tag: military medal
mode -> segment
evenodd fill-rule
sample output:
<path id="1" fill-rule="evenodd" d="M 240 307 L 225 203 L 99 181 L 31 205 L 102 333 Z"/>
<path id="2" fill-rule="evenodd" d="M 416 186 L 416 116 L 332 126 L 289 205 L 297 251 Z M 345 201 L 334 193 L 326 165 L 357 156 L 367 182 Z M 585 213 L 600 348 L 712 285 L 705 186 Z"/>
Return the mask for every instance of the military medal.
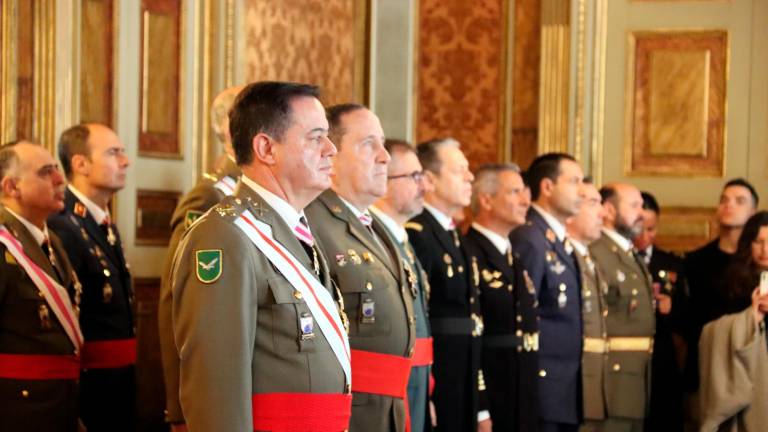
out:
<path id="1" fill-rule="evenodd" d="M 585 300 L 583 304 L 583 308 L 585 313 L 591 313 L 592 311 L 592 304 L 591 300 Z"/>
<path id="2" fill-rule="evenodd" d="M 565 271 L 565 266 L 558 259 L 555 263 L 550 266 L 551 271 L 552 271 L 558 275 L 559 275 Z"/>
<path id="3" fill-rule="evenodd" d="M 407 277 L 409 284 L 411 292 L 414 298 L 416 297 L 418 292 L 417 285 L 417 278 L 413 271 L 403 258 L 403 267 Z"/>
<path id="4" fill-rule="evenodd" d="M 514 262 L 513 257 L 511 250 L 512 249 L 508 249 L 506 253 L 507 261 L 508 265 L 511 266 L 512 266 Z"/>
<path id="5" fill-rule="evenodd" d="M 351 249 L 350 248 L 347 252 L 351 261 L 353 265 L 359 265 L 363 262 L 362 261 L 360 257 L 355 250 Z"/>
<path id="6" fill-rule="evenodd" d="M 40 326 L 42 330 L 48 330 L 52 329 L 52 324 L 50 318 L 49 310 L 46 304 L 41 304 L 38 309 L 38 313 L 40 322 Z"/>
<path id="7" fill-rule="evenodd" d="M 618 282 L 623 282 L 626 280 L 626 276 L 621 270 L 617 270 L 616 275 Z"/>
<path id="8" fill-rule="evenodd" d="M 110 245 L 111 246 L 115 246 L 117 239 L 111 224 L 109 224 L 107 230 L 107 240 Z"/>
<path id="9" fill-rule="evenodd" d="M 559 308 L 563 308 L 566 306 L 567 302 L 567 296 L 565 292 L 566 288 L 566 285 L 562 282 L 559 286 L 559 288 L 560 292 L 557 298 L 558 306 Z"/>
<path id="10" fill-rule="evenodd" d="M 460 243 L 458 235 L 455 229 L 450 231 L 453 237 L 454 243 L 454 245 L 458 248 L 460 247 Z"/>
<path id="11" fill-rule="evenodd" d="M 339 267 L 343 267 L 347 264 L 347 260 L 345 255 L 343 254 L 336 254 L 335 257 L 336 262 Z"/>
<path id="12" fill-rule="evenodd" d="M 110 303 L 113 296 L 113 289 L 109 283 L 105 283 L 102 290 L 103 298 L 103 302 L 106 303 Z"/>
<path id="13" fill-rule="evenodd" d="M 502 282 L 499 280 L 494 280 L 493 282 L 489 283 L 489 287 L 495 289 L 497 289 L 503 286 L 503 282 Z"/>
<path id="14" fill-rule="evenodd" d="M 554 243 L 556 239 L 556 237 L 555 232 L 548 228 L 545 233 L 545 236 L 549 242 Z"/>
<path id="15" fill-rule="evenodd" d="M 634 312 L 637 309 L 638 305 L 638 300 L 635 298 L 634 298 L 630 301 L 629 306 L 629 312 L 630 314 Z"/>
<path id="16" fill-rule="evenodd" d="M 571 255 L 573 252 L 573 246 L 569 240 L 567 238 L 564 242 L 564 248 L 567 254 Z"/>
<path id="17" fill-rule="evenodd" d="M 452 278 L 454 275 L 454 273 L 452 265 L 452 259 L 448 253 L 444 254 L 443 259 L 445 263 L 447 266 L 446 273 L 448 278 Z"/>
<path id="18" fill-rule="evenodd" d="M 86 209 L 85 205 L 80 202 L 76 202 L 74 206 L 73 212 L 79 216 L 81 217 L 85 217 L 87 213 L 87 209 Z"/>
<path id="19" fill-rule="evenodd" d="M 299 324 L 301 331 L 301 335 L 300 340 L 303 341 L 314 339 L 314 332 L 313 334 L 314 326 L 313 317 L 307 312 L 303 312 L 299 318 Z"/>
<path id="20" fill-rule="evenodd" d="M 472 260 L 473 280 L 475 287 L 479 286 L 480 280 L 480 273 L 478 268 L 476 256 L 475 258 L 473 255 Z"/>
<path id="21" fill-rule="evenodd" d="M 362 253 L 362 259 L 367 263 L 373 263 L 374 261 L 374 259 L 371 253 L 367 251 L 366 251 Z"/>
<path id="22" fill-rule="evenodd" d="M 366 324 L 375 323 L 375 302 L 371 299 L 365 299 L 361 305 L 361 322 Z"/>

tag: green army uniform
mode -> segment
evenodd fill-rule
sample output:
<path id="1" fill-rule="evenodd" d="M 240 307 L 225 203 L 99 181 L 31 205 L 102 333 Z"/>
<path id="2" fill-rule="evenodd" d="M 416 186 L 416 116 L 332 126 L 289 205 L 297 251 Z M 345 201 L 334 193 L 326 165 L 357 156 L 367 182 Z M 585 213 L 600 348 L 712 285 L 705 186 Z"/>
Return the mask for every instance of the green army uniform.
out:
<path id="1" fill-rule="evenodd" d="M 178 398 L 178 357 L 173 335 L 173 329 L 171 319 L 172 298 L 170 284 L 170 271 L 174 254 L 178 244 L 183 234 L 192 223 L 212 207 L 220 202 L 226 195 L 223 191 L 216 187 L 217 183 L 227 177 L 235 181 L 240 177 L 241 171 L 232 160 L 227 158 L 226 163 L 222 169 L 212 174 L 205 174 L 195 187 L 182 197 L 173 214 L 170 227 L 172 232 L 162 272 L 159 302 L 158 323 L 166 398 L 166 421 L 173 423 L 184 422 Z"/>
<path id="2" fill-rule="evenodd" d="M 406 413 L 404 399 L 416 337 L 413 304 L 414 295 L 403 267 L 403 258 L 390 238 L 381 222 L 374 216 L 371 228 L 378 234 L 376 239 L 333 190 L 327 190 L 306 208 L 306 212 L 311 227 L 328 259 L 331 275 L 342 293 L 345 312 L 349 321 L 349 339 L 352 352 L 353 388 L 353 401 L 350 431 L 370 432 L 379 431 L 405 431 Z M 376 388 L 376 379 L 391 383 L 402 383 L 402 393 L 400 397 L 384 394 Z M 408 365 L 403 376 L 395 369 L 384 365 L 390 361 Z"/>
<path id="3" fill-rule="evenodd" d="M 604 296 L 608 292 L 608 287 L 600 270 L 595 263 L 586 246 L 571 240 L 574 247 L 574 252 L 581 275 L 581 290 L 583 329 L 584 337 L 582 363 L 582 393 L 584 424 L 580 430 L 584 432 L 601 431 L 603 421 L 606 417 L 606 403 L 607 387 L 606 376 L 608 372 L 607 333 L 605 318 L 607 311 Z"/>
<path id="4" fill-rule="evenodd" d="M 651 278 L 647 268 L 631 246 L 623 250 L 618 242 L 605 233 L 599 239 L 590 245 L 590 252 L 605 276 L 608 288 L 605 298 L 607 307 L 606 324 L 608 337 L 607 408 L 607 417 L 601 431 L 642 432 L 648 409 L 651 359 L 655 326 L 655 319 Z"/>
<path id="5" fill-rule="evenodd" d="M 67 335 L 61 323 L 39 289 L 7 248 L 0 243 L 0 326 L 0 430 L 24 432 L 73 432 L 78 430 L 77 383 L 80 368 L 75 345 Z M 0 208 L 0 222 L 21 245 L 26 256 L 43 271 L 68 291 L 70 298 L 61 300 L 76 305 L 79 301 L 79 286 L 64 249 L 58 238 L 49 231 L 49 240 L 55 269 L 32 234 L 23 223 L 4 208 Z M 61 373 L 63 369 L 71 369 L 71 376 L 64 378 Z M 59 376 L 35 377 L 31 375 L 48 375 L 52 372 Z M 61 362 L 71 363 L 70 367 L 61 368 Z"/>
<path id="6" fill-rule="evenodd" d="M 311 421 L 312 396 L 343 396 L 347 402 L 343 428 L 320 427 L 321 430 L 343 430 L 347 426 L 351 397 L 343 369 L 325 334 L 311 324 L 314 317 L 304 297 L 235 223 L 247 215 L 269 227 L 273 241 L 280 244 L 306 269 L 313 272 L 317 269 L 318 279 L 328 291 L 332 290 L 327 264 L 317 253 L 312 260 L 282 217 L 258 193 L 240 181 L 234 195 L 226 198 L 197 221 L 183 236 L 175 256 L 171 281 L 173 298 L 173 328 L 180 361 L 180 402 L 190 431 L 221 431 L 284 430 L 267 424 L 292 422 L 295 430 L 307 430 L 302 422 Z M 306 396 L 307 401 L 298 400 L 281 406 L 273 402 L 292 395 Z M 270 398 L 269 408 L 261 408 L 256 403 Z M 330 412 L 323 415 L 344 416 L 345 412 Z M 339 316 L 335 306 L 326 312 Z M 282 409 L 290 412 L 277 413 L 274 409 Z M 308 330 L 304 319 L 310 322 Z"/>

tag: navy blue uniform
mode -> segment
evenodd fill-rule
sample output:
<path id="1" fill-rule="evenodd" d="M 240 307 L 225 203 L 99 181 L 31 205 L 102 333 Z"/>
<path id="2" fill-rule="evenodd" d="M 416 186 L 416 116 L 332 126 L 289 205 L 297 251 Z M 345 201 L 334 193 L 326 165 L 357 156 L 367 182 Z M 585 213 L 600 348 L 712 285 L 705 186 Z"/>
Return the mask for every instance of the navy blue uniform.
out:
<path id="1" fill-rule="evenodd" d="M 539 419 L 544 430 L 573 429 L 581 421 L 580 382 L 580 368 L 582 348 L 582 325 L 579 272 L 575 259 L 566 250 L 565 243 L 557 238 L 553 230 L 535 208 L 530 208 L 526 224 L 515 229 L 510 236 L 518 263 L 529 275 L 535 288 L 538 301 L 539 331 L 539 350 L 538 393 Z"/>
<path id="2" fill-rule="evenodd" d="M 528 290 L 531 284 L 526 284 L 522 270 L 516 265 L 511 249 L 504 254 L 483 234 L 474 228 L 470 228 L 464 242 L 468 254 L 475 260 L 479 276 L 480 302 L 484 325 L 482 356 L 482 366 L 486 387 L 485 393 L 494 430 L 535 432 L 538 428 L 538 421 L 535 397 L 535 386 L 537 335 L 523 324 L 536 323 L 536 313 L 533 306 L 535 298 Z"/>
<path id="3" fill-rule="evenodd" d="M 116 226 L 100 226 L 75 195 L 67 188 L 65 199 L 65 209 L 48 219 L 48 227 L 58 235 L 64 245 L 69 259 L 82 285 L 82 297 L 80 307 L 80 323 L 85 342 L 83 350 L 83 368 L 80 384 L 80 415 L 88 431 L 133 431 L 135 422 L 135 396 L 136 390 L 135 367 L 135 337 L 132 310 L 132 291 L 131 280 Z M 111 343 L 121 347 L 121 352 L 134 351 L 134 361 L 115 367 L 102 367 L 104 361 L 111 362 L 117 358 L 110 354 L 97 353 L 93 356 L 88 355 L 90 347 L 95 344 Z M 110 228 L 114 238 L 108 235 Z M 133 349 L 125 347 L 133 344 Z"/>
<path id="4" fill-rule="evenodd" d="M 480 353 L 482 328 L 476 287 L 472 284 L 470 263 L 461 246 L 461 235 L 455 230 L 446 231 L 429 211 L 425 210 L 406 224 L 410 241 L 428 277 L 430 289 L 428 296 L 428 306 L 434 345 L 434 362 L 432 370 L 435 381 L 433 397 L 437 414 L 437 431 L 476 431 L 479 395 L 478 372 L 480 364 Z"/>

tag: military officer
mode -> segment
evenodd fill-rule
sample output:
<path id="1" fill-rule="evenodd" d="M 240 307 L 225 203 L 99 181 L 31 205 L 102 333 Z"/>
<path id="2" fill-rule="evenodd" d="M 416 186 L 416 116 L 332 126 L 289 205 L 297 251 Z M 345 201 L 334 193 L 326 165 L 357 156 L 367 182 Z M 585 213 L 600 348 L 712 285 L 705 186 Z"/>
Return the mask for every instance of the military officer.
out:
<path id="1" fill-rule="evenodd" d="M 508 431 L 518 430 L 535 431 L 538 426 L 535 401 L 531 392 L 536 383 L 531 379 L 535 373 L 535 356 L 528 355 L 538 350 L 538 334 L 523 331 L 522 322 L 535 322 L 534 295 L 529 289 L 533 287 L 515 261 L 508 234 L 515 228 L 525 223 L 526 213 L 530 205 L 517 164 L 487 164 L 476 170 L 471 205 L 473 221 L 467 233 L 464 243 L 479 276 L 473 282 L 479 285 L 481 310 L 485 327 L 483 336 L 482 365 L 486 386 L 486 396 L 494 430 Z"/>
<path id="2" fill-rule="evenodd" d="M 406 391 L 416 336 L 413 306 L 414 293 L 405 274 L 405 260 L 379 220 L 369 212 L 369 207 L 386 193 L 389 155 L 384 147 L 384 134 L 377 116 L 362 105 L 342 104 L 328 108 L 329 136 L 339 149 L 334 168 L 333 186 L 307 208 L 307 213 L 320 244 L 328 257 L 331 276 L 342 293 L 345 313 L 349 320 L 349 335 L 352 352 L 352 380 L 353 402 L 350 431 L 405 431 L 407 422 Z"/>
<path id="3" fill-rule="evenodd" d="M 83 341 L 77 317 L 77 306 L 80 288 L 64 249 L 57 236 L 46 228 L 46 220 L 50 215 L 63 209 L 65 180 L 52 156 L 42 146 L 26 141 L 0 146 L 0 249 L 4 257 L 0 262 L 0 430 L 26 432 L 48 431 L 57 432 L 73 432 L 78 430 L 77 385 L 80 369 L 80 352 Z"/>
<path id="4" fill-rule="evenodd" d="M 685 362 L 686 347 L 684 340 L 686 323 L 687 287 L 686 279 L 683 273 L 683 261 L 680 256 L 657 247 L 655 243 L 658 227 L 660 208 L 654 196 L 647 192 L 641 192 L 643 200 L 643 229 L 641 234 L 634 238 L 633 242 L 652 277 L 654 294 L 656 302 L 656 328 L 652 358 L 652 374 L 650 408 L 646 427 L 647 431 L 666 429 L 683 431 L 683 394 L 684 386 L 682 373 Z"/>
<path id="5" fill-rule="evenodd" d="M 624 182 L 605 185 L 600 191 L 604 209 L 604 223 L 602 236 L 590 245 L 590 252 L 605 276 L 608 289 L 605 298 L 607 306 L 606 325 L 608 340 L 607 415 L 603 430 L 642 431 L 648 408 L 650 363 L 655 325 L 653 298 L 650 275 L 632 244 L 632 239 L 642 231 L 642 198 L 637 188 Z"/>
<path id="6" fill-rule="evenodd" d="M 218 142 L 223 146 L 224 152 L 220 166 L 212 173 L 206 173 L 192 189 L 180 199 L 171 219 L 171 236 L 162 272 L 158 314 L 160 345 L 161 349 L 166 400 L 166 418 L 174 432 L 185 431 L 184 420 L 178 398 L 178 357 L 173 335 L 171 312 L 172 301 L 170 284 L 171 280 L 170 271 L 174 254 L 183 233 L 195 220 L 224 198 L 234 193 L 234 187 L 241 173 L 240 169 L 236 163 L 229 128 L 229 111 L 242 86 L 236 86 L 225 89 L 214 100 L 211 107 L 211 125 Z"/>
<path id="7" fill-rule="evenodd" d="M 416 333 L 417 337 L 411 362 L 412 366 L 408 383 L 407 393 L 411 424 L 411 431 L 423 431 L 432 423 L 427 421 L 427 409 L 430 369 L 433 360 L 431 339 L 426 306 L 426 277 L 409 241 L 404 225 L 409 219 L 423 210 L 423 171 L 413 147 L 405 141 L 387 139 L 384 146 L 391 158 L 388 168 L 388 178 L 387 193 L 376 202 L 371 211 L 379 220 L 393 239 L 402 257 L 406 258 L 403 263 L 409 288 L 412 291 Z"/>
<path id="8" fill-rule="evenodd" d="M 606 398 L 608 387 L 604 376 L 608 373 L 607 366 L 607 337 L 604 313 L 607 313 L 604 294 L 607 289 L 605 279 L 590 253 L 588 245 L 600 238 L 603 221 L 603 209 L 599 192 L 589 178 L 585 178 L 583 185 L 583 197 L 578 214 L 566 221 L 566 228 L 568 237 L 574 249 L 574 254 L 580 270 L 583 326 L 584 339 L 582 363 L 582 396 L 584 423 L 581 432 L 595 432 L 603 430 L 603 421 L 606 417 Z"/>
<path id="9" fill-rule="evenodd" d="M 351 405 L 351 372 L 349 347 L 326 264 L 305 221 L 303 208 L 329 185 L 335 147 L 327 137 L 328 124 L 315 86 L 278 82 L 261 82 L 248 85 L 238 96 L 230 114 L 230 125 L 237 162 L 243 173 L 233 196 L 225 199 L 193 224 L 183 236 L 175 256 L 172 274 L 174 334 L 180 362 L 180 402 L 189 430 L 209 431 L 296 430 L 319 431 L 340 431 L 348 428 Z"/>
<path id="10" fill-rule="evenodd" d="M 109 202 L 124 185 L 129 162 L 123 145 L 111 129 L 101 124 L 81 124 L 63 131 L 59 141 L 59 159 L 69 182 L 65 195 L 65 209 L 47 219 L 49 228 L 56 233 L 65 245 L 69 259 L 83 287 L 80 322 L 85 341 L 82 353 L 82 371 L 80 381 L 80 409 L 82 421 L 89 431 L 134 431 L 135 424 L 136 379 L 135 375 L 136 343 L 132 310 L 132 293 L 131 280 L 117 227 L 110 219 Z"/>
<path id="11" fill-rule="evenodd" d="M 435 382 L 433 397 L 438 431 L 468 431 L 477 429 L 479 415 L 485 428 L 491 425 L 488 412 L 478 413 L 479 389 L 485 385 L 480 379 L 480 338 L 483 329 L 476 286 L 471 283 L 473 279 L 471 263 L 462 246 L 462 238 L 455 226 L 451 216 L 470 203 L 472 175 L 466 158 L 460 149 L 459 142 L 450 137 L 424 142 L 417 147 L 417 154 L 425 173 L 425 210 L 405 224 L 409 238 L 418 258 L 428 276 L 428 283 L 431 288 L 428 298 L 434 355 L 433 374 Z"/>
<path id="12" fill-rule="evenodd" d="M 565 219 L 578 213 L 581 200 L 582 169 L 570 155 L 550 152 L 535 159 L 527 172 L 533 202 L 527 216 L 527 223 L 511 232 L 512 247 L 519 258 L 516 262 L 527 272 L 533 283 L 538 301 L 539 332 L 538 409 L 540 431 L 576 431 L 581 420 L 580 393 L 580 377 L 582 326 L 579 270 L 570 244 L 566 240 Z"/>

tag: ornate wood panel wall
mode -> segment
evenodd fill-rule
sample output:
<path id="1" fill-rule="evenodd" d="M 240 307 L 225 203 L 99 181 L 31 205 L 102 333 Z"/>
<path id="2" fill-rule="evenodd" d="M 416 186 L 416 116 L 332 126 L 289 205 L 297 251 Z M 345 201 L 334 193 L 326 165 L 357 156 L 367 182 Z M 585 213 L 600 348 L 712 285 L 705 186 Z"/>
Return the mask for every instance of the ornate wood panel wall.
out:
<path id="1" fill-rule="evenodd" d="M 244 4 L 245 48 L 245 75 L 247 81 L 269 80 L 286 80 L 311 83 L 320 85 L 325 105 L 354 101 L 363 102 L 361 91 L 365 80 L 356 64 L 366 64 L 367 52 L 355 49 L 362 36 L 364 44 L 366 24 L 361 26 L 360 20 L 366 20 L 365 10 L 367 2 L 350 0 L 246 0 Z"/>
<path id="2" fill-rule="evenodd" d="M 539 125 L 539 95 L 541 43 L 541 18 L 542 0 L 517 0 L 515 4 L 514 17 L 514 53 L 512 77 L 511 138 L 511 159 L 522 167 L 527 167 L 537 154 Z"/>
<path id="3" fill-rule="evenodd" d="M 83 0 L 81 4 L 80 49 L 80 122 L 94 122 L 112 126 L 114 121 L 113 108 L 114 64 L 114 0 Z"/>
<path id="4" fill-rule="evenodd" d="M 181 40 L 180 42 L 181 24 L 182 0 L 142 0 L 142 30 L 140 126 L 139 147 L 140 154 L 146 156 L 171 157 L 181 157 L 179 130 Z"/>
<path id="5" fill-rule="evenodd" d="M 421 0 L 419 12 L 417 107 L 416 141 L 451 135 L 460 141 L 473 167 L 481 163 L 499 161 L 503 156 L 500 147 L 504 132 L 505 56 L 506 0 L 481 0 L 469 2 L 462 0 Z"/>
<path id="6" fill-rule="evenodd" d="M 630 34 L 628 94 L 628 116 L 626 128 L 625 170 L 629 175 L 646 174 L 661 174 L 675 176 L 721 176 L 724 171 L 725 143 L 725 102 L 728 41 L 727 31 L 663 32 L 635 32 Z"/>

